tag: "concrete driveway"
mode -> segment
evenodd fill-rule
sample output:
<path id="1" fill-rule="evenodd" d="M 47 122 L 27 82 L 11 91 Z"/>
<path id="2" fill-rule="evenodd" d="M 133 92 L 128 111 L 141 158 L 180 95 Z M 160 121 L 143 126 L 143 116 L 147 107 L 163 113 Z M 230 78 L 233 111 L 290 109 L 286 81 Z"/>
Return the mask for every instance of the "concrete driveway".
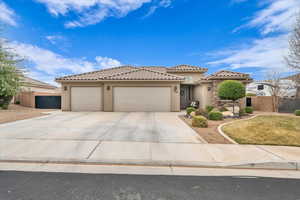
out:
<path id="1" fill-rule="evenodd" d="M 83 112 L 61 112 L 44 117 L 0 125 L 0 139 L 14 139 L 49 140 L 61 140 L 112 141 L 123 141 L 169 143 L 202 143 L 200 137 L 189 127 L 177 117 L 178 113 L 128 113 L 106 112 L 91 112 L 87 113 Z"/>

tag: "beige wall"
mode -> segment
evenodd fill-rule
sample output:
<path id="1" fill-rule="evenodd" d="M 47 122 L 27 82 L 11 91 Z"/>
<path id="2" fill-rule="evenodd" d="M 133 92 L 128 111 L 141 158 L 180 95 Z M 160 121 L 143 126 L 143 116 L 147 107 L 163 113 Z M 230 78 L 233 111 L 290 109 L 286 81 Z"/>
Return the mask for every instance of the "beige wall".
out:
<path id="1" fill-rule="evenodd" d="M 168 74 L 173 74 L 179 76 L 187 77 L 191 77 L 193 79 L 191 80 L 186 80 L 183 82 L 181 83 L 184 84 L 194 84 L 204 76 L 204 73 L 198 73 L 192 72 L 194 73 L 189 73 L 185 72 L 187 73 L 170 73 Z"/>
<path id="2" fill-rule="evenodd" d="M 131 87 L 160 87 L 162 86 L 171 88 L 171 111 L 175 112 L 180 111 L 180 83 L 178 82 L 144 82 L 130 81 L 126 82 L 121 82 L 77 82 L 62 83 L 62 110 L 65 111 L 70 111 L 71 109 L 71 87 L 74 86 L 102 86 L 103 88 L 103 110 L 107 112 L 112 112 L 113 110 L 113 88 L 118 86 L 119 87 Z M 177 91 L 175 93 L 175 87 L 177 87 Z M 65 89 L 66 86 L 66 91 Z"/>
<path id="3" fill-rule="evenodd" d="M 200 103 L 199 107 L 203 109 L 208 105 L 212 105 L 212 89 L 210 85 L 211 84 L 200 84 L 202 85 L 195 86 L 194 91 L 194 97 L 196 101 L 197 99 Z M 210 92 L 209 90 L 210 87 Z"/>

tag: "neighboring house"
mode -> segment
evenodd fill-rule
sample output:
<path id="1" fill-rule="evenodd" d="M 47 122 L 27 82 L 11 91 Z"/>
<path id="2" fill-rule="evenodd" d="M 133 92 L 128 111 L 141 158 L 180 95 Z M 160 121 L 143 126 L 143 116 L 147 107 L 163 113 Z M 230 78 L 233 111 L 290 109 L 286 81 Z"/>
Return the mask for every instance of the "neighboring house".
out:
<path id="1" fill-rule="evenodd" d="M 35 108 L 45 108 L 49 109 L 53 108 L 60 108 L 61 102 L 61 89 L 57 87 L 44 82 L 33 79 L 25 76 L 22 81 L 22 86 L 18 95 L 14 98 L 14 102 L 19 104 L 23 106 Z"/>
<path id="2" fill-rule="evenodd" d="M 271 84 L 270 83 L 269 81 L 257 81 L 250 83 L 247 87 L 247 93 L 255 94 L 257 96 L 272 96 L 272 88 L 267 84 Z M 290 98 L 292 98 L 296 97 L 297 91 L 296 82 L 293 80 L 287 78 L 283 78 L 285 79 L 280 80 L 280 89 L 281 91 L 279 93 L 281 97 Z"/>
<path id="3" fill-rule="evenodd" d="M 217 95 L 217 88 L 219 83 L 225 80 L 238 80 L 246 84 L 252 81 L 248 74 L 228 71 L 220 71 L 212 75 L 204 76 L 208 69 L 195 66 L 185 65 L 180 65 L 172 67 L 142 67 L 124 66 L 108 69 L 57 78 L 56 81 L 62 85 L 62 110 L 67 111 L 117 111 L 121 112 L 140 111 L 166 112 L 173 111 L 179 111 L 189 105 L 191 101 L 195 100 L 200 102 L 200 107 L 205 108 L 206 105 L 212 105 L 217 106 L 219 102 Z"/>

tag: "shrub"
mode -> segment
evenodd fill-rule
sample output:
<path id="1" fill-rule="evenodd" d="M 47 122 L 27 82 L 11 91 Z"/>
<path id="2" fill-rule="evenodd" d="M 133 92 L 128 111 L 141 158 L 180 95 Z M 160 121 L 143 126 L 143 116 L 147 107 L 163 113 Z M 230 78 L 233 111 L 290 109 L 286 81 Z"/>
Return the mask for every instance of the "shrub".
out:
<path id="1" fill-rule="evenodd" d="M 223 120 L 223 114 L 221 112 L 217 111 L 211 111 L 208 115 L 208 119 L 211 120 Z"/>
<path id="2" fill-rule="evenodd" d="M 225 107 L 221 107 L 220 110 L 220 112 L 225 112 L 229 110 Z"/>
<path id="3" fill-rule="evenodd" d="M 14 103 L 19 105 L 20 103 L 20 101 L 19 100 Z"/>
<path id="4" fill-rule="evenodd" d="M 195 116 L 201 116 L 199 115 L 206 117 L 207 119 L 208 113 L 206 110 L 199 108 L 200 109 L 196 110 L 195 114 L 197 115 Z"/>
<path id="5" fill-rule="evenodd" d="M 252 93 L 248 93 L 245 95 L 249 97 L 254 96 L 258 96 L 256 94 Z"/>
<path id="6" fill-rule="evenodd" d="M 241 109 L 240 108 L 239 113 L 240 118 L 241 116 L 245 116 L 246 114 L 246 113 L 245 109 Z"/>
<path id="7" fill-rule="evenodd" d="M 186 110 L 186 114 L 189 115 L 193 112 L 194 112 L 197 110 L 193 107 L 187 107 Z"/>
<path id="8" fill-rule="evenodd" d="M 206 108 L 207 113 L 211 112 L 214 108 L 213 106 L 207 105 Z"/>
<path id="9" fill-rule="evenodd" d="M 246 113 L 251 114 L 253 113 L 253 108 L 251 107 L 246 107 L 245 110 Z"/>
<path id="10" fill-rule="evenodd" d="M 192 120 L 192 126 L 197 127 L 204 128 L 208 127 L 208 122 L 206 118 L 202 116 L 194 116 Z"/>
<path id="11" fill-rule="evenodd" d="M 293 113 L 297 116 L 300 116 L 300 110 L 297 110 Z"/>

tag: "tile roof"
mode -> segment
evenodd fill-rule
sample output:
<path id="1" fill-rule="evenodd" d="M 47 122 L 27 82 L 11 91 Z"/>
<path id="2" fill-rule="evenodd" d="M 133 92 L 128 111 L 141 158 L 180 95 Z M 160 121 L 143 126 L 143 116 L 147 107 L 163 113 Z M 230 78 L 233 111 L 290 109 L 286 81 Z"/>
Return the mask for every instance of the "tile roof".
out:
<path id="1" fill-rule="evenodd" d="M 207 68 L 197 67 L 199 66 L 183 65 L 178 65 L 173 67 L 167 68 L 167 72 L 207 72 L 208 69 Z"/>
<path id="2" fill-rule="evenodd" d="M 238 72 L 235 72 L 224 70 L 220 71 L 219 71 L 211 75 L 205 77 L 200 80 L 211 80 L 228 79 L 251 79 L 249 75 L 249 74 L 242 73 Z"/>
<path id="3" fill-rule="evenodd" d="M 51 89 L 56 89 L 57 87 L 41 81 L 30 78 L 31 77 L 24 76 L 21 81 L 24 86 L 28 86 L 44 88 Z"/>
<path id="4" fill-rule="evenodd" d="M 162 72 L 150 70 L 145 68 L 136 68 L 136 69 L 126 72 L 118 73 L 120 74 L 115 74 L 105 77 L 104 80 L 180 80 L 184 80 L 184 77 L 170 74 Z"/>
<path id="5" fill-rule="evenodd" d="M 140 68 L 129 66 L 124 66 L 120 67 L 102 70 L 86 73 L 75 75 L 67 76 L 59 78 L 56 79 L 56 81 L 88 81 L 115 80 L 172 80 L 170 81 L 178 80 L 176 81 L 184 80 L 184 77 L 174 75 L 166 73 L 162 71 L 162 68 L 154 68 L 157 70 L 153 70 L 152 71 L 153 67 L 138 67 Z"/>
<path id="6" fill-rule="evenodd" d="M 63 81 L 61 80 L 70 81 L 77 81 L 84 80 L 89 81 L 96 80 L 100 80 L 105 77 L 111 75 L 118 73 L 131 71 L 132 70 L 137 68 L 130 66 L 122 66 L 120 67 L 111 68 L 107 69 L 104 69 L 96 71 L 79 74 L 66 76 L 58 78 L 56 78 L 56 81 Z"/>
<path id="7" fill-rule="evenodd" d="M 165 72 L 166 73 L 167 72 L 167 68 L 162 66 L 144 66 L 140 68 L 143 68 L 154 71 Z"/>

